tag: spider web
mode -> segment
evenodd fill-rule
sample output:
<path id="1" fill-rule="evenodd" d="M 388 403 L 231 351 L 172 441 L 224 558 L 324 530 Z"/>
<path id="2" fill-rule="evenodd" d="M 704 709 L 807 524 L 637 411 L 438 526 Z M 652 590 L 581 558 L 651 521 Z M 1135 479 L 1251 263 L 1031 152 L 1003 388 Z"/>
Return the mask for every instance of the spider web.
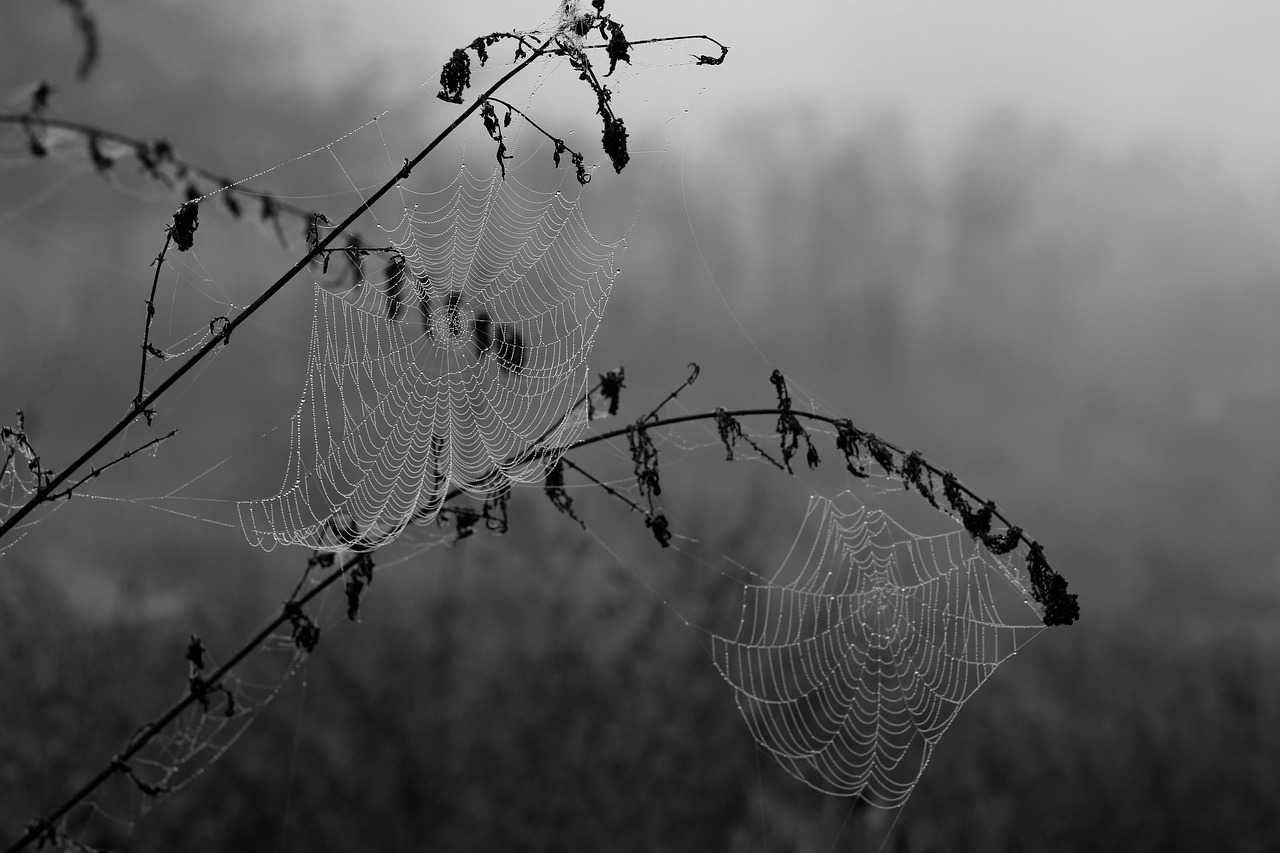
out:
<path id="1" fill-rule="evenodd" d="M 291 428 L 291 449 L 284 483 L 275 498 L 239 502 L 241 523 L 255 545 L 301 544 L 314 549 L 370 548 L 390 541 L 411 523 L 432 523 L 452 489 L 484 499 L 500 497 L 515 483 L 536 481 L 583 429 L 588 356 L 616 274 L 623 241 L 605 244 L 592 237 L 578 201 L 562 191 L 538 191 L 497 170 L 482 178 L 464 166 L 446 188 L 433 192 L 404 191 L 405 212 L 387 252 L 369 256 L 350 250 L 345 259 L 357 270 L 352 284 L 316 287 L 306 383 Z"/>
<path id="2" fill-rule="evenodd" d="M 1026 589 L 1011 561 L 987 552 L 962 530 L 929 536 L 913 535 L 881 509 L 869 508 L 847 491 L 833 498 L 813 496 L 789 555 L 773 575 L 745 586 L 737 633 L 710 636 L 713 663 L 735 692 L 737 704 L 753 738 L 791 774 L 819 791 L 840 796 L 859 796 L 877 807 L 894 808 L 905 802 L 960 708 L 1001 664 L 1044 626 L 1006 621 L 1026 605 Z"/>
<path id="3" fill-rule="evenodd" d="M 167 728 L 128 761 L 116 761 L 114 778 L 64 816 L 55 828 L 57 849 L 76 851 L 118 849 L 124 847 L 137 828 L 139 820 L 165 800 L 196 782 L 241 739 L 262 710 L 278 696 L 290 679 L 306 666 L 306 656 L 287 633 L 276 633 L 264 643 L 253 674 L 238 668 L 224 676 L 216 690 L 211 690 L 206 700 L 192 705 L 176 717 Z M 210 668 L 217 662 L 206 654 L 198 670 L 192 664 L 192 677 Z"/>
<path id="4" fill-rule="evenodd" d="M 471 117 L 389 194 L 339 236 L 315 268 L 314 315 L 307 346 L 292 364 L 308 370 L 297 396 L 282 406 L 290 441 L 277 489 L 228 491 L 211 476 L 248 448 L 216 453 L 221 436 L 210 436 L 208 454 L 190 458 L 177 486 L 107 495 L 83 483 L 76 494 L 143 504 L 211 524 L 239 528 L 251 543 L 269 550 L 286 543 L 328 550 L 385 546 L 410 525 L 432 523 L 446 497 L 464 494 L 494 501 L 513 485 L 538 480 L 586 420 L 587 360 L 630 233 L 690 103 L 702 93 L 688 83 L 697 59 L 686 42 L 651 44 L 606 74 L 612 104 L 630 123 L 629 167 L 618 178 L 601 146 L 595 94 L 563 57 L 549 55 L 502 87 L 487 107 L 502 129 L 500 142 L 483 114 Z M 155 303 L 182 307 L 154 324 L 140 393 L 149 392 L 173 365 L 205 346 L 259 295 L 234 259 L 219 256 L 217 213 L 260 224 L 264 236 L 293 252 L 323 236 L 435 135 L 458 108 L 437 98 L 442 79 L 436 63 L 430 76 L 381 112 L 328 142 L 236 180 L 177 159 L 166 142 L 134 143 L 58 120 L 57 107 L 36 109 L 30 92 L 14 97 L 27 122 L 0 126 L 0 165 L 30 165 L 35 157 L 99 176 L 130 195 L 196 200 L 201 212 L 199 236 L 192 251 L 164 256 Z M 487 61 L 472 47 L 470 98 L 519 64 L 523 49 L 554 31 L 580 46 L 585 38 L 572 29 L 580 4 L 555 4 L 555 12 L 518 45 L 513 36 L 490 45 Z M 5 509 L 21 508 L 34 491 L 18 460 L 5 468 Z M 246 328 L 286 338 L 293 334 L 292 318 L 267 328 L 263 311 Z M 172 393 L 161 416 L 172 421 L 186 415 L 199 430 L 214 420 L 178 410 Z M 605 75 L 605 50 L 589 52 Z"/>
<path id="5" fill-rule="evenodd" d="M 744 418 L 732 444 L 708 430 L 704 423 L 677 423 L 648 431 L 664 473 L 663 498 L 649 503 L 642 475 L 601 477 L 610 489 L 626 496 L 638 510 L 666 518 L 665 500 L 676 504 L 686 480 L 719 482 L 772 470 L 785 480 L 768 479 L 770 494 L 790 492 L 787 481 L 803 488 L 808 503 L 789 549 L 766 570 L 757 556 L 738 561 L 731 550 L 767 551 L 778 530 L 770 519 L 751 517 L 750 500 L 710 510 L 732 528 L 723 544 L 706 541 L 705 523 L 686 531 L 678 511 L 662 523 L 679 566 L 671 580 L 657 580 L 649 568 L 631 568 L 699 638 L 732 695 L 754 741 L 790 775 L 824 794 L 859 798 L 877 808 L 894 809 L 905 804 L 960 709 L 1002 664 L 1045 628 L 1046 609 L 1036 599 L 1025 542 L 996 554 L 971 533 L 929 482 L 932 501 L 902 481 L 900 464 L 889 474 L 866 449 L 843 460 L 859 474 L 830 463 L 840 432 L 807 421 L 809 438 L 822 458 L 819 468 L 780 470 L 779 435 Z M 666 587 L 688 584 L 690 562 L 722 577 L 716 587 L 699 586 L 684 603 Z M 602 449 L 593 463 L 598 478 L 609 460 Z M 595 539 L 625 566 L 629 561 L 596 534 Z M 584 513 L 575 519 L 595 533 L 593 519 Z M 569 484 L 563 500 L 590 486 Z M 729 599 L 731 612 L 709 603 Z"/>
<path id="6" fill-rule="evenodd" d="M 187 650 L 188 686 L 193 688 L 203 678 L 207 687 L 155 736 L 127 760 L 113 759 L 113 777 L 62 817 L 53 828 L 52 844 L 59 849 L 79 852 L 125 848 L 146 814 L 199 780 L 234 747 L 293 678 L 306 671 L 311 650 L 321 635 L 334 635 L 351 622 L 338 596 L 324 594 L 311 609 L 312 617 L 300 623 L 282 625 L 264 639 L 253 658 L 231 663 L 215 683 L 207 680 L 222 662 L 193 635 Z M 310 563 L 294 595 L 314 580 Z M 425 549 L 440 544 L 441 540 L 415 549 L 414 556 L 420 556 Z M 326 568 L 332 562 L 319 557 L 313 564 Z M 299 628 L 303 624 L 313 633 L 309 639 Z M 405 556 L 387 566 L 410 559 Z M 174 699 L 187 699 L 186 691 Z M 132 746 L 133 737 L 123 747 Z"/>

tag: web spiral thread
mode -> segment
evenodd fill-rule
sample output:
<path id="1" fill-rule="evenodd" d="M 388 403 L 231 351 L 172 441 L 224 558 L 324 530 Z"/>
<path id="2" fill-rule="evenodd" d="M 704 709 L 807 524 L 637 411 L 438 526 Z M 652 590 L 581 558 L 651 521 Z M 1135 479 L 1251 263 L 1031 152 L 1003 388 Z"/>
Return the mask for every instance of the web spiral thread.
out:
<path id="1" fill-rule="evenodd" d="M 754 738 L 792 775 L 824 793 L 862 797 L 873 806 L 894 808 L 906 801 L 959 709 L 1006 658 L 1044 627 L 1010 624 L 1004 615 L 1027 607 L 1015 565 L 1008 559 L 990 554 L 963 531 L 922 537 L 905 530 L 881 510 L 865 507 L 846 492 L 835 499 L 812 497 L 801 531 L 781 568 L 766 582 L 746 586 L 740 625 L 735 636 L 712 636 L 714 664 L 736 692 L 737 704 Z"/>

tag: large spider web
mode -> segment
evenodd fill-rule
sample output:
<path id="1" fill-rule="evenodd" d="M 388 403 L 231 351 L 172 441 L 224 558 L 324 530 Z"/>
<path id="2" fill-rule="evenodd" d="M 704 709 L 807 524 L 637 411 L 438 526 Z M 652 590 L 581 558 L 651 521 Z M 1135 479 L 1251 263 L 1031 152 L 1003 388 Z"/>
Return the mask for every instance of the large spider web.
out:
<path id="1" fill-rule="evenodd" d="M 281 492 L 272 498 L 239 503 L 244 532 L 257 545 L 300 544 L 317 549 L 370 548 L 389 541 L 410 524 L 432 522 L 452 489 L 484 499 L 502 494 L 513 483 L 536 481 L 584 427 L 587 359 L 614 279 L 623 242 L 601 243 L 592 236 L 577 201 L 561 191 L 538 191 L 497 170 L 483 178 L 464 166 L 445 190 L 406 194 L 405 216 L 391 235 L 392 253 L 347 258 L 362 269 L 354 284 L 335 288 L 317 286 L 306 383 L 291 429 L 291 453 Z"/>
<path id="2" fill-rule="evenodd" d="M 813 497 L 789 555 L 773 575 L 745 587 L 740 624 L 735 635 L 712 635 L 712 654 L 717 668 L 736 693 L 737 704 L 755 740 L 797 778 L 828 794 L 862 797 L 873 806 L 892 808 L 905 802 L 958 711 L 998 666 L 1044 627 L 1007 621 L 1011 613 L 1024 610 L 1029 594 L 1011 560 L 990 554 L 962 530 L 929 536 L 913 535 L 878 508 L 869 508 L 846 491 L 834 499 Z"/>
<path id="3" fill-rule="evenodd" d="M 780 471 L 779 434 L 743 418 L 732 432 L 716 433 L 673 412 L 673 425 L 649 430 L 653 460 L 662 459 L 665 498 L 652 501 L 637 461 L 637 475 L 600 478 L 641 512 L 663 518 L 661 528 L 677 561 L 677 570 L 654 591 L 699 638 L 732 694 L 754 742 L 792 776 L 826 795 L 857 797 L 876 808 L 901 808 L 920 781 L 937 746 L 961 710 L 999 666 L 1053 622 L 1030 570 L 1031 542 L 1006 543 L 1014 528 L 988 531 L 994 550 L 968 530 L 930 474 L 907 485 L 902 454 L 877 457 L 864 446 L 847 456 L 844 471 L 826 468 L 841 435 L 821 423 L 805 422 L 808 435 L 825 469 Z M 769 493 L 780 496 L 791 482 L 803 487 L 807 503 L 790 548 L 777 557 L 761 556 L 778 536 L 776 502 L 758 519 L 748 496 L 708 510 L 729 526 L 721 543 L 706 538 L 705 522 L 690 530 L 675 513 L 668 521 L 663 500 L 678 501 L 679 467 L 695 469 L 693 479 L 725 483 L 760 472 L 762 464 L 785 478 L 781 483 L 769 479 Z M 715 586 L 695 585 L 691 598 L 679 592 L 694 565 L 723 577 Z M 653 586 L 652 569 L 628 566 L 640 583 Z M 579 489 L 596 487 L 592 482 L 567 485 L 561 503 Z M 625 566 L 629 560 L 596 535 L 595 539 Z M 603 450 L 591 461 L 603 471 L 608 462 Z M 593 519 L 583 513 L 576 519 L 592 530 Z M 796 409 L 821 410 L 806 398 Z M 744 560 L 723 549 L 748 550 Z M 713 599 L 730 603 L 725 612 Z"/>

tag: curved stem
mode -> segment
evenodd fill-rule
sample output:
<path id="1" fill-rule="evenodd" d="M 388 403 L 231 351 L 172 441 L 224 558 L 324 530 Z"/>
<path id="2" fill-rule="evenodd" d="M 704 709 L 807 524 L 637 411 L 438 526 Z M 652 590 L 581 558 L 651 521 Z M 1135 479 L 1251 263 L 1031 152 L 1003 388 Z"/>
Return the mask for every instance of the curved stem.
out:
<path id="1" fill-rule="evenodd" d="M 693 414 L 676 416 L 649 421 L 644 425 L 647 430 L 689 422 L 714 420 L 717 412 L 704 412 Z M 570 451 L 604 441 L 625 436 L 629 428 L 624 427 L 583 438 L 569 445 L 563 452 Z M 776 416 L 780 414 L 779 408 L 760 408 L 725 410 L 723 414 L 733 417 Z M 839 428 L 841 419 L 801 410 L 789 410 L 792 415 L 812 421 L 824 423 Z M 882 445 L 900 456 L 908 456 L 908 451 L 893 443 L 875 436 Z M 922 459 L 921 464 L 926 470 L 940 477 L 946 476 L 947 472 Z M 957 481 L 958 488 L 969 497 L 983 504 L 985 500 L 966 486 Z M 1008 527 L 1014 526 L 997 508 L 992 515 Z M 861 436 L 870 438 L 873 434 L 854 429 Z"/>

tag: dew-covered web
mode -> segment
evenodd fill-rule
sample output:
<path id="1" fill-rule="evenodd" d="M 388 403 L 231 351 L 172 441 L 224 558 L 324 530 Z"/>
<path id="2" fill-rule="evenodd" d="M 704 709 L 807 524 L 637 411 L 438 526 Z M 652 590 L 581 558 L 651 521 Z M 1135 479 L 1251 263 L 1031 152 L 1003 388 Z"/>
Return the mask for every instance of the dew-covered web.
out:
<path id="1" fill-rule="evenodd" d="M 127 761 L 117 761 L 114 777 L 62 819 L 57 849 L 120 849 L 135 830 L 140 819 L 167 798 L 180 793 L 197 781 L 238 742 L 267 705 L 276 699 L 293 676 L 305 669 L 307 657 L 287 631 L 269 636 L 251 666 L 239 666 L 222 677 L 216 689 L 209 690 L 202 700 L 179 712 L 162 731 Z M 190 684 L 217 668 L 221 661 L 193 637 L 186 653 Z"/>
<path id="2" fill-rule="evenodd" d="M 247 278 L 217 255 L 210 231 L 224 217 L 262 224 L 261 234 L 294 256 L 332 234 L 329 249 L 282 294 L 281 303 L 312 280 L 314 318 L 303 346 L 294 346 L 286 328 L 272 362 L 306 369 L 293 399 L 255 400 L 256 409 L 279 408 L 289 422 L 255 441 L 289 434 L 273 491 L 232 490 L 219 479 L 252 454 L 255 472 L 269 470 L 256 449 L 232 446 L 187 460 L 186 476 L 161 492 L 113 494 L 108 480 L 83 484 L 76 495 L 143 504 L 204 522 L 241 528 L 250 542 L 267 549 L 286 543 L 328 550 L 386 544 L 412 524 L 431 524 L 450 495 L 496 500 L 514 485 L 536 481 L 584 426 L 589 356 L 625 247 L 680 118 L 700 92 L 690 77 L 704 43 L 647 44 L 614 70 L 604 51 L 592 51 L 617 112 L 631 122 L 629 161 L 621 176 L 601 147 L 597 96 L 563 57 L 548 57 L 500 89 L 490 106 L 500 142 L 478 112 L 349 228 L 334 227 L 463 108 L 442 102 L 439 66 L 415 91 L 336 138 L 268 168 L 228 177 L 182 161 L 166 141 L 137 142 L 59 122 L 55 108 L 31 107 L 28 120 L 3 127 L 2 151 L 18 163 L 31 163 L 31 150 L 139 196 L 198 200 L 201 225 L 194 249 L 162 253 L 142 393 L 163 380 L 168 369 L 210 344 L 256 297 L 271 276 Z M 529 47 L 555 32 L 580 47 L 589 39 L 573 28 L 581 4 L 563 4 L 539 29 L 512 33 L 490 45 L 484 62 L 471 46 L 472 96 L 513 68 Z M 35 492 L 32 483 L 11 478 L 8 508 L 18 507 Z M 159 406 L 160 423 L 172 423 L 181 394 L 170 394 Z M 255 317 L 235 339 L 261 333 Z M 192 414 L 199 430 L 216 419 Z M 166 312 L 171 300 L 189 313 Z"/>
<path id="3" fill-rule="evenodd" d="M 895 807 L 904 802 L 920 778 L 936 746 L 962 706 L 1006 658 L 1042 629 L 1021 604 L 1019 573 L 1008 559 L 995 557 L 962 530 L 924 537 L 909 532 L 880 509 L 868 508 L 847 491 L 833 498 L 813 497 L 790 553 L 774 574 L 744 588 L 741 620 L 735 634 L 711 636 L 712 657 L 718 670 L 734 691 L 739 709 L 755 740 L 791 774 L 824 793 L 861 797 L 874 806 Z"/>
<path id="4" fill-rule="evenodd" d="M 355 248 L 333 262 L 353 265 L 356 274 L 331 287 L 322 280 L 316 291 L 305 388 L 292 425 L 288 467 L 279 496 L 239 504 L 244 531 L 255 545 L 300 544 L 319 549 L 382 545 L 410 524 L 434 521 L 445 499 L 454 489 L 486 500 L 509 490 L 512 484 L 537 481 L 584 426 L 587 361 L 617 270 L 623 242 L 603 243 L 593 237 L 577 200 L 563 190 L 538 191 L 511 172 L 479 174 L 464 166 L 446 188 L 430 192 L 403 189 L 404 214 L 397 226 L 387 228 L 388 251 L 364 255 Z"/>
<path id="5" fill-rule="evenodd" d="M 652 588 L 694 633 L 729 688 L 753 739 L 791 775 L 825 794 L 857 797 L 878 808 L 898 808 L 908 799 L 957 713 L 1002 663 L 1048 626 L 1075 620 L 1075 602 L 1043 562 L 1040 547 L 918 454 L 901 451 L 839 418 L 826 419 L 811 399 L 801 408 L 776 372 L 780 408 L 735 416 L 723 409 L 714 419 L 688 420 L 682 396 L 656 417 L 642 419 L 584 462 L 569 466 L 555 500 L 643 584 Z M 675 557 L 678 570 L 660 581 L 652 566 L 635 563 L 581 503 L 587 492 L 602 487 L 620 496 Z M 715 483 L 699 524 L 688 525 L 687 487 L 703 495 L 706 483 Z M 692 566 L 719 578 L 686 596 L 670 590 L 688 584 Z M 733 498 L 743 476 L 767 484 L 754 497 Z M 779 559 L 768 555 L 770 543 L 793 537 L 792 545 Z M 711 534 L 717 518 L 732 531 L 726 540 Z M 789 501 L 805 508 L 802 517 L 788 511 Z"/>
<path id="6" fill-rule="evenodd" d="M 124 849 L 141 820 L 152 810 L 196 783 L 245 736 L 266 708 L 301 674 L 305 682 L 309 659 L 322 635 L 330 642 L 338 641 L 349 622 L 350 601 L 340 594 L 324 594 L 310 607 L 266 633 L 249 658 L 227 658 L 192 634 L 185 649 L 186 683 L 175 685 L 174 707 L 153 720 L 166 720 L 151 738 L 146 726 L 134 732 L 112 759 L 112 777 L 60 819 L 53 847 L 70 851 Z M 333 566 L 335 554 L 314 555 L 297 589 L 301 590 Z M 379 570 L 405 562 L 408 557 L 384 560 Z M 411 555 L 419 559 L 428 546 L 420 543 Z M 274 758 L 282 769 L 288 762 L 283 751 Z M 134 751 L 135 741 L 142 745 Z"/>

